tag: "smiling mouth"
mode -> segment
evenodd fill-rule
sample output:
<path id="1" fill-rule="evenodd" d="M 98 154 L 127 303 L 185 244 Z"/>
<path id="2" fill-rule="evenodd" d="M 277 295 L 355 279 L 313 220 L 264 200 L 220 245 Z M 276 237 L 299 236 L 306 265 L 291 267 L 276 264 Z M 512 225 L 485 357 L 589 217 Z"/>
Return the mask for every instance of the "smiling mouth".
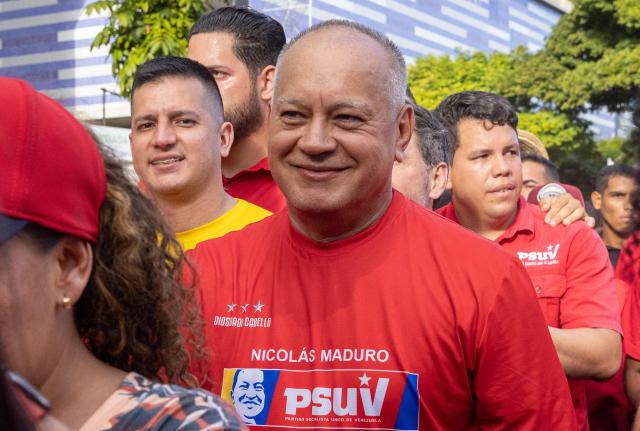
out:
<path id="1" fill-rule="evenodd" d="M 515 186 L 511 185 L 507 186 L 506 186 L 490 190 L 489 192 L 491 193 L 495 193 L 499 194 L 502 193 L 511 192 L 515 190 Z"/>
<path id="2" fill-rule="evenodd" d="M 155 160 L 154 160 L 149 163 L 152 165 L 166 165 L 178 162 L 184 160 L 184 157 L 173 157 L 171 158 Z"/>

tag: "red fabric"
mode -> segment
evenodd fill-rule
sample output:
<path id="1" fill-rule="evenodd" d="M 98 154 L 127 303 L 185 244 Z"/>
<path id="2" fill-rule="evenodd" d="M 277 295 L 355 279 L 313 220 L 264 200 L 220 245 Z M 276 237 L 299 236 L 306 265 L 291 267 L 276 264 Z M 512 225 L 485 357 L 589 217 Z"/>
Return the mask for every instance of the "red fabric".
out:
<path id="1" fill-rule="evenodd" d="M 494 245 L 395 194 L 388 210 L 376 225 L 350 238 L 330 243 L 317 243 L 296 232 L 284 212 L 217 240 L 205 241 L 189 254 L 199 273 L 207 340 L 214 354 L 210 373 L 215 383 L 212 389 L 228 399 L 234 369 L 256 368 L 278 373 L 276 391 L 270 396 L 267 424 L 312 424 L 318 427 L 370 427 L 403 429 L 456 430 L 472 429 L 567 430 L 576 428 L 568 387 L 527 274 L 519 263 Z M 314 387 L 331 392 L 335 403 L 336 388 L 355 388 L 351 394 L 359 400 L 357 414 L 337 417 L 335 422 L 325 422 L 321 414 L 323 399 L 286 398 L 287 391 L 305 391 Z M 380 415 L 363 416 L 361 391 L 377 393 L 384 378 L 390 379 Z M 350 350 L 369 349 L 382 355 L 351 360 Z M 408 385 L 411 379 L 417 382 L 417 392 L 398 392 L 397 385 Z M 394 421 L 409 420 L 411 410 L 416 412 L 416 424 L 403 428 Z M 286 400 L 306 405 L 286 413 Z M 342 353 L 338 358 L 325 355 L 330 348 Z M 363 383 L 364 374 L 373 378 L 368 384 Z M 303 351 L 314 359 L 301 360 Z M 225 326 L 242 322 L 242 327 Z M 239 307 L 248 304 L 246 314 Z M 278 430 L 267 426 L 259 430 Z M 262 303 L 261 312 L 254 311 Z"/>
<path id="2" fill-rule="evenodd" d="M 548 325 L 560 328 L 606 328 L 621 332 L 619 307 L 613 273 L 608 257 L 607 250 L 595 231 L 582 222 L 577 222 L 568 226 L 560 225 L 553 228 L 544 222 L 544 213 L 536 206 L 528 203 L 521 197 L 518 206 L 518 213 L 513 223 L 496 241 L 512 254 L 520 259 L 529 274 Z M 571 388 L 580 429 L 588 429 L 587 420 L 585 381 L 571 379 L 569 383 Z M 451 203 L 437 211 L 444 216 L 457 222 L 454 207 Z"/>
<path id="3" fill-rule="evenodd" d="M 624 386 L 624 354 L 623 356 L 621 366 L 617 374 L 607 381 L 601 382 L 591 381 L 587 381 L 585 386 L 587 395 L 588 418 L 590 431 L 628 431 L 633 421 L 633 409 L 625 393 Z M 619 279 L 615 279 L 616 283 L 618 302 L 622 310 L 629 288 L 627 283 Z M 630 333 L 631 329 L 627 326 L 624 321 L 621 321 L 624 334 Z"/>
<path id="4" fill-rule="evenodd" d="M 255 165 L 239 173 L 230 179 L 223 176 L 223 184 L 225 191 L 234 197 L 243 199 L 268 210 L 274 213 L 278 212 L 286 207 L 286 199 L 273 179 L 270 170 L 267 158 L 264 158 Z"/>
<path id="5" fill-rule="evenodd" d="M 623 341 L 625 354 L 638 361 L 640 361 L 640 283 L 637 282 L 630 286 L 625 305 L 623 309 L 622 318 L 623 326 L 625 329 L 625 337 Z"/>
<path id="6" fill-rule="evenodd" d="M 15 79 L 0 77 L 0 214 L 33 222 L 50 229 L 92 241 L 97 239 L 99 227 L 99 210 L 106 195 L 106 179 L 103 161 L 96 144 L 82 125 L 61 105 L 49 97 L 35 91 L 27 82 Z"/>
<path id="7" fill-rule="evenodd" d="M 616 278 L 620 279 L 626 282 L 629 286 L 633 286 L 640 281 L 640 231 L 637 231 L 624 242 L 616 268 Z"/>

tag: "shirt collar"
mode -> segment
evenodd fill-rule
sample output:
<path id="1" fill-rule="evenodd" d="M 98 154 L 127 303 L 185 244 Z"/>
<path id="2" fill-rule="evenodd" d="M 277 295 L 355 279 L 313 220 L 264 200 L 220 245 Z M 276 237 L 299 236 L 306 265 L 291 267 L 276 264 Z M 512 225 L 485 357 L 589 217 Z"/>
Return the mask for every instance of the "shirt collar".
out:
<path id="1" fill-rule="evenodd" d="M 224 180 L 231 180 L 236 178 L 246 173 L 253 172 L 257 172 L 263 170 L 270 172 L 270 168 L 267 156 L 259 161 L 254 165 L 242 171 L 241 171 L 234 176 L 230 178 L 223 177 Z"/>
<path id="2" fill-rule="evenodd" d="M 532 210 L 524 197 L 520 196 L 518 202 L 517 212 L 516 217 L 510 226 L 495 241 L 500 243 L 501 242 L 512 238 L 521 233 L 534 233 L 534 215 Z M 444 207 L 437 211 L 439 214 L 458 224 L 460 224 L 452 201 Z"/>
<path id="3" fill-rule="evenodd" d="M 518 202 L 517 214 L 513 222 L 502 235 L 499 236 L 495 241 L 499 243 L 513 238 L 521 233 L 534 233 L 534 224 L 535 224 L 533 211 L 524 197 L 520 196 Z"/>

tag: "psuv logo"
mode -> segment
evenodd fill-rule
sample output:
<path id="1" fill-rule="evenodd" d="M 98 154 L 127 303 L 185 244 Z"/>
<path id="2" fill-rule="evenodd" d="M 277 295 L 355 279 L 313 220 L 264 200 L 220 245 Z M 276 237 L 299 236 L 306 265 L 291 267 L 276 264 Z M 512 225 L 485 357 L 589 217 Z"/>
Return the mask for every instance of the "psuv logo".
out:
<path id="1" fill-rule="evenodd" d="M 276 370 L 239 368 L 224 370 L 222 397 L 232 403 L 247 424 L 300 429 L 309 428 L 319 428 L 330 429 L 351 428 L 397 430 L 418 430 L 420 400 L 418 390 L 418 375 L 409 372 L 377 370 Z"/>
<path id="2" fill-rule="evenodd" d="M 559 263 L 559 260 L 557 259 L 558 253 L 560 247 L 559 243 L 554 245 L 548 245 L 546 250 L 538 251 L 518 251 L 517 254 L 518 257 L 525 266 L 555 265 Z"/>
<path id="3" fill-rule="evenodd" d="M 311 416 L 328 416 L 333 414 L 339 417 L 346 416 L 357 416 L 361 412 L 367 417 L 379 417 L 381 412 L 390 378 L 378 378 L 374 396 L 368 383 L 371 379 L 365 372 L 360 378 L 361 388 L 342 388 L 316 387 L 312 390 L 304 388 L 287 388 L 284 393 L 286 400 L 286 415 L 297 415 L 299 409 L 311 409 Z"/>

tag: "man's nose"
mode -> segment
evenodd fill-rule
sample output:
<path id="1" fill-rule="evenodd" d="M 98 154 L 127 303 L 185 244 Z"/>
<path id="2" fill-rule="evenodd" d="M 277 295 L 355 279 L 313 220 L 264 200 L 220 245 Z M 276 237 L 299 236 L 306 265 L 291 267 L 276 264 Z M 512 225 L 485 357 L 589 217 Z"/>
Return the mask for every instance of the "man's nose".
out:
<path id="1" fill-rule="evenodd" d="M 161 121 L 157 125 L 154 136 L 154 145 L 158 147 L 163 148 L 169 147 L 175 144 L 177 138 L 175 132 L 171 126 L 168 122 Z"/>
<path id="2" fill-rule="evenodd" d="M 299 139 L 297 145 L 300 150 L 310 155 L 318 155 L 329 152 L 334 151 L 336 147 L 336 141 L 331 135 L 330 130 L 330 126 L 324 117 L 314 117 L 306 127 L 302 135 Z"/>
<path id="3" fill-rule="evenodd" d="M 492 166 L 494 176 L 505 176 L 511 173 L 511 166 L 504 156 L 499 155 L 494 158 Z"/>
<path id="4" fill-rule="evenodd" d="M 251 398 L 255 398 L 257 392 L 253 386 L 251 386 L 247 389 L 246 393 L 247 397 Z"/>

